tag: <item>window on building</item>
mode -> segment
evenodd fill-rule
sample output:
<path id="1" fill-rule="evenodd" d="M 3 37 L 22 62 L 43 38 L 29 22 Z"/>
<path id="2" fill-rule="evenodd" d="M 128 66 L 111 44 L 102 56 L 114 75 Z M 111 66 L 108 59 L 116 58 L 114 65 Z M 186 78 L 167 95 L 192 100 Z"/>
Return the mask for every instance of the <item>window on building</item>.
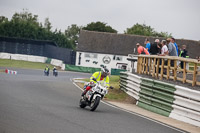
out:
<path id="1" fill-rule="evenodd" d="M 114 55 L 113 58 L 113 60 L 120 61 L 122 61 L 122 56 L 120 56 Z"/>
<path id="2" fill-rule="evenodd" d="M 85 53 L 85 58 L 97 58 L 97 54 L 93 53 Z"/>

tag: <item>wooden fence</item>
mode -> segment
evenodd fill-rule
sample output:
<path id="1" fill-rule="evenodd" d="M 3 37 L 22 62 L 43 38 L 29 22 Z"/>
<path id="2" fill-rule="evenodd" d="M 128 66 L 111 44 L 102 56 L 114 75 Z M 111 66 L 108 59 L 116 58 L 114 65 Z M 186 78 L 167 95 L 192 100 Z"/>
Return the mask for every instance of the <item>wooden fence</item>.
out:
<path id="1" fill-rule="evenodd" d="M 169 79 L 173 79 L 174 81 L 178 80 L 184 83 L 190 83 L 193 85 L 191 86 L 200 85 L 200 82 L 197 77 L 200 76 L 200 62 L 199 62 L 195 59 L 184 58 L 180 57 L 170 56 L 166 56 L 148 55 L 138 55 L 137 72 L 139 74 L 143 74 L 152 75 L 152 77 L 159 78 L 162 80 L 164 78 Z M 177 62 L 183 62 L 183 70 L 179 65 L 178 67 Z M 193 70 L 186 67 L 189 63 Z M 187 78 L 187 75 L 190 75 L 188 74 L 192 75 L 192 79 Z M 176 74 L 178 73 L 183 73 L 181 74 Z"/>

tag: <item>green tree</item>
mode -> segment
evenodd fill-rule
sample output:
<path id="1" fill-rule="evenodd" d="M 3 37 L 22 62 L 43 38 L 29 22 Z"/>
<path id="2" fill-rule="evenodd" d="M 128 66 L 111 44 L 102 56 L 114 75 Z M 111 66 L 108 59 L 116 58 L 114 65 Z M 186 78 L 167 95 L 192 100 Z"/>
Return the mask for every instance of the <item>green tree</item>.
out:
<path id="1" fill-rule="evenodd" d="M 167 32 L 159 32 L 161 33 L 156 32 L 155 31 L 154 36 L 159 37 L 171 38 L 172 36 L 172 34 Z"/>
<path id="2" fill-rule="evenodd" d="M 106 23 L 101 22 L 97 21 L 99 22 L 93 22 L 89 24 L 85 27 L 83 27 L 84 30 L 95 31 L 104 32 L 117 33 L 117 30 L 113 29 L 111 26 L 107 26 Z"/>
<path id="3" fill-rule="evenodd" d="M 50 20 L 49 22 L 49 18 L 47 18 L 45 19 L 44 28 L 48 30 L 46 31 L 51 31 L 52 26 L 51 25 Z"/>
<path id="4" fill-rule="evenodd" d="M 65 31 L 65 35 L 71 42 L 73 46 L 73 48 L 75 48 L 77 44 L 80 32 L 81 28 L 82 27 L 80 27 L 75 24 L 70 25 L 72 26 L 68 26 L 68 27 Z"/>
<path id="5" fill-rule="evenodd" d="M 138 24 L 136 24 L 132 27 L 131 28 L 127 28 L 127 31 L 126 29 L 125 34 L 132 34 L 139 35 L 152 36 L 154 31 L 154 29 L 149 26 L 146 26 L 144 23 L 143 25 L 136 23 Z"/>
<path id="6" fill-rule="evenodd" d="M 33 15 L 33 14 L 28 12 L 28 10 L 23 9 L 23 12 L 19 13 L 15 13 L 12 17 L 11 21 L 18 22 L 28 22 L 36 25 L 39 26 L 38 17 L 38 15 Z"/>
<path id="7" fill-rule="evenodd" d="M 0 35 L 5 36 L 5 33 L 9 31 L 5 30 L 8 28 L 6 27 L 9 27 L 8 23 L 9 21 L 7 20 L 9 19 L 4 16 L 0 16 Z"/>
<path id="8" fill-rule="evenodd" d="M 8 18 L 7 18 L 4 16 L 0 16 L 0 24 L 3 23 L 8 22 Z"/>
<path id="9" fill-rule="evenodd" d="M 171 32 L 169 35 L 168 32 L 162 32 L 160 33 L 154 30 L 155 29 L 150 26 L 145 25 L 147 24 L 140 24 L 136 23 L 135 25 L 130 28 L 127 28 L 126 31 L 124 31 L 125 34 L 129 34 L 142 35 L 147 36 L 162 37 L 172 37 Z"/>
<path id="10" fill-rule="evenodd" d="M 26 10 L 22 10 L 24 11 L 20 13 L 15 13 L 10 21 L 5 17 L 3 16 L 0 17 L 0 36 L 14 37 L 21 38 L 31 39 L 42 40 L 48 40 L 53 41 L 57 43 L 59 47 L 70 48 L 74 48 L 73 44 L 72 46 L 72 41 L 65 36 L 65 34 L 60 31 L 54 30 L 56 31 L 51 31 L 51 29 L 52 27 L 48 17 L 45 19 L 44 26 L 43 25 L 43 24 L 38 22 L 38 15 L 34 15 Z"/>

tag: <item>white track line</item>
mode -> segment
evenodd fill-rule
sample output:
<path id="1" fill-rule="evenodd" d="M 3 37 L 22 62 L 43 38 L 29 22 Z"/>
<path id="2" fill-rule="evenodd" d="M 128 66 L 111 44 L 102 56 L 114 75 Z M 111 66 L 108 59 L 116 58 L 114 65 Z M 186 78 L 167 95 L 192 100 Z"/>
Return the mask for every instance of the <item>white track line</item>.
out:
<path id="1" fill-rule="evenodd" d="M 121 108 L 116 106 L 104 101 L 100 101 L 103 103 L 114 108 L 127 112 L 131 114 L 133 114 L 137 116 L 141 117 L 154 122 L 162 125 L 172 129 L 178 131 L 182 133 L 186 133 L 188 132 L 179 129 L 166 124 L 153 119 L 142 115 L 140 114 L 138 114 L 134 112 Z M 75 86 L 77 87 L 82 91 L 84 90 L 78 86 L 75 82 L 73 82 L 73 81 L 70 77 L 70 81 L 72 81 Z"/>

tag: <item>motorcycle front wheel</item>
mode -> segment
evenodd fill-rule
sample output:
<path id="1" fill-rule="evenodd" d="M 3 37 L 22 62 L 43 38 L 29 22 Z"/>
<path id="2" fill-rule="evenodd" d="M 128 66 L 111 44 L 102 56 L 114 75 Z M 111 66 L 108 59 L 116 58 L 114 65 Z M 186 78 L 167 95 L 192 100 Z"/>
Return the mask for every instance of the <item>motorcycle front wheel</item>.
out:
<path id="1" fill-rule="evenodd" d="M 91 107 L 90 111 L 94 111 L 98 106 L 100 102 L 100 98 L 101 99 L 98 95 L 91 103 L 90 107 Z"/>
<path id="2" fill-rule="evenodd" d="M 81 98 L 79 104 L 80 108 L 85 108 L 87 106 L 85 101 Z"/>

